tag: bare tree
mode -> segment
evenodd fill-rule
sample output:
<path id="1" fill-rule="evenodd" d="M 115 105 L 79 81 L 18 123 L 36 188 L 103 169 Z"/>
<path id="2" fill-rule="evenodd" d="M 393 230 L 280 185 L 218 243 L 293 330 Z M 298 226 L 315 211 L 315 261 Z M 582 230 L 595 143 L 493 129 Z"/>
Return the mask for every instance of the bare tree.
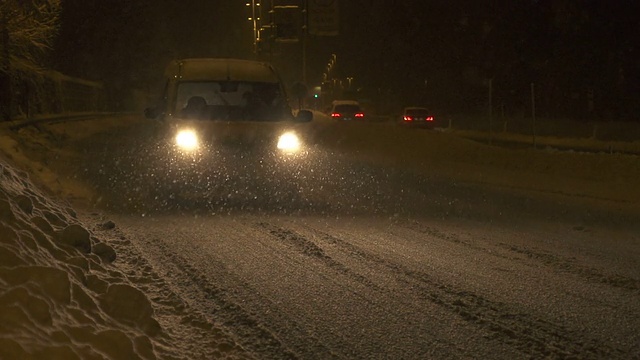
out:
<path id="1" fill-rule="evenodd" d="M 12 105 L 15 95 L 12 90 L 12 82 L 17 81 L 34 82 L 41 72 L 46 55 L 58 30 L 58 26 L 61 9 L 61 0 L 1 0 L 0 5 L 0 95 L 0 108 L 2 119 L 7 120 L 12 116 Z"/>

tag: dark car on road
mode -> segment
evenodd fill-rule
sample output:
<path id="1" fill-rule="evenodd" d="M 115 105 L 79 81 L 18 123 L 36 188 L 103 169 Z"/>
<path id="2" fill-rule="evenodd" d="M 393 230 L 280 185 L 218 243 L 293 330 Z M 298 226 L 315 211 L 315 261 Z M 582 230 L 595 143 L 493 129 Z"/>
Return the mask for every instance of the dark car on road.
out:
<path id="1" fill-rule="evenodd" d="M 144 169 L 139 167 L 137 171 L 154 182 L 147 187 L 151 197 L 179 204 L 206 201 L 213 203 L 228 203 L 231 195 L 243 191 L 242 205 L 254 199 L 274 198 L 269 189 L 288 189 L 296 186 L 295 167 L 304 165 L 308 146 L 306 139 L 307 125 L 314 117 L 309 110 L 293 111 L 289 104 L 284 85 L 274 67 L 268 63 L 251 60 L 203 58 L 171 61 L 166 70 L 164 92 L 159 105 L 146 111 L 147 117 L 158 120 L 153 128 L 156 135 L 151 140 L 150 151 L 145 153 Z M 272 187 L 264 186 L 276 182 Z"/>
<path id="2" fill-rule="evenodd" d="M 193 151 L 198 149 L 202 143 L 212 144 L 216 147 L 224 143 L 238 145 L 259 143 L 288 152 L 297 151 L 301 145 L 296 124 L 312 121 L 312 113 L 307 110 L 300 110 L 294 115 L 288 101 L 283 84 L 277 72 L 269 63 L 236 59 L 211 59 L 203 58 L 177 60 L 170 63 L 165 71 L 166 85 L 161 104 L 146 111 L 147 117 L 161 119 L 170 129 L 169 136 L 174 137 L 177 148 L 182 151 Z"/>
<path id="3" fill-rule="evenodd" d="M 436 127 L 435 117 L 427 108 L 421 107 L 405 107 L 399 121 L 401 125 L 408 126 L 427 128 L 432 128 Z"/>
<path id="4" fill-rule="evenodd" d="M 359 103 L 360 102 L 349 100 L 337 100 L 332 103 L 332 108 L 330 113 L 332 118 L 337 120 L 344 121 L 351 121 L 356 120 L 360 121 L 365 120 L 365 115 Z"/>

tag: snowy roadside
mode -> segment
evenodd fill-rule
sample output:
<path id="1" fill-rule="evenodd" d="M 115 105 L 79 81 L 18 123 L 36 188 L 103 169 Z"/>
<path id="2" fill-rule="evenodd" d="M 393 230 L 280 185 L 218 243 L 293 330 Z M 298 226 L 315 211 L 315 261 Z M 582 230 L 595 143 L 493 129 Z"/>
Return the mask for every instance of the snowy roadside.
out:
<path id="1" fill-rule="evenodd" d="M 640 141 L 604 141 L 593 138 L 567 138 L 552 136 L 537 136 L 535 140 L 537 148 L 550 151 L 587 152 L 593 153 L 624 154 L 631 154 L 640 155 Z M 485 142 L 486 143 L 492 141 L 496 143 L 500 143 L 530 147 L 533 147 L 534 138 L 530 135 L 504 132 L 491 133 L 479 131 L 447 129 L 442 130 L 456 135 L 457 136 Z"/>
<path id="2" fill-rule="evenodd" d="M 193 311 L 188 306 L 139 254 L 135 246 L 119 230 L 117 225 L 96 213 L 81 213 L 64 200 L 52 200 L 51 192 L 41 190 L 21 168 L 40 173 L 37 178 L 59 194 L 65 194 L 53 186 L 61 180 L 42 163 L 29 158 L 19 144 L 5 133 L 0 133 L 0 359 L 205 359 L 218 358 L 239 359 L 252 358 L 235 341 L 204 314 Z M 30 142 L 42 144 L 44 152 L 55 150 L 33 137 Z"/>
<path id="3" fill-rule="evenodd" d="M 575 152 L 559 151 L 552 146 L 539 149 L 508 149 L 485 144 L 444 132 L 405 128 L 390 123 L 370 124 L 337 124 L 324 119 L 316 125 L 316 140 L 332 151 L 348 152 L 363 159 L 390 166 L 409 169 L 427 176 L 441 176 L 463 182 L 548 193 L 607 200 L 640 205 L 640 189 L 637 185 L 637 180 L 640 176 L 640 156 L 615 153 L 603 152 Z M 552 139 L 558 146 L 571 147 L 588 146 L 597 148 L 603 146 L 602 142 L 586 139 Z M 631 149 L 640 151 L 640 141 L 625 145 Z M 339 132 L 332 130 L 336 125 L 341 128 Z"/>
<path id="4" fill-rule="evenodd" d="M 100 214 L 77 210 L 91 207 L 97 195 L 73 174 L 70 164 L 83 155 L 68 146 L 67 139 L 90 136 L 105 130 L 104 122 L 80 121 L 68 126 L 27 127 L 15 132 L 0 127 L 0 307 L 0 358 L 144 358 L 251 358 L 213 319 L 191 310 L 166 281 L 157 274 L 115 224 Z M 635 155 L 564 153 L 552 151 L 506 150 L 435 132 L 414 131 L 384 124 L 337 124 L 319 119 L 313 125 L 315 141 L 329 151 L 347 152 L 364 160 L 370 159 L 378 164 L 411 169 L 429 176 L 439 175 L 462 181 L 604 199 L 640 205 L 640 189 L 636 186 L 640 171 L 640 161 Z M 133 122 L 142 123 L 139 117 L 108 119 L 110 127 L 129 126 Z"/>

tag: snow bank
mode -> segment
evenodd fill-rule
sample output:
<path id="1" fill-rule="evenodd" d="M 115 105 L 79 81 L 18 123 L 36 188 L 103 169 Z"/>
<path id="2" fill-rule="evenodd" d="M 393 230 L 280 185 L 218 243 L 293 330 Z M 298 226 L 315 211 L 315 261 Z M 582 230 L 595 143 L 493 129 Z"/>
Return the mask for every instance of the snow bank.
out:
<path id="1" fill-rule="evenodd" d="M 342 153 L 347 152 L 362 159 L 398 168 L 402 168 L 423 174 L 427 177 L 440 176 L 463 182 L 479 183 L 505 187 L 603 199 L 640 204 L 640 188 L 637 184 L 640 173 L 640 156 L 601 152 L 561 152 L 553 148 L 537 149 L 508 149 L 484 144 L 447 133 L 407 128 L 388 123 L 337 123 L 328 121 L 324 115 L 316 115 L 314 127 L 314 140 L 325 148 Z M 563 139 L 564 146 L 572 146 L 577 139 Z M 585 145 L 583 138 L 579 143 Z"/>
<path id="2" fill-rule="evenodd" d="M 0 359 L 27 359 L 31 358 L 62 359 L 92 358 L 125 359 L 156 359 L 157 354 L 154 344 L 163 334 L 150 302 L 144 294 L 129 282 L 124 274 L 111 264 L 117 258 L 113 248 L 96 237 L 79 221 L 73 209 L 53 202 L 31 184 L 26 175 L 16 170 L 0 159 Z"/>
<path id="3" fill-rule="evenodd" d="M 0 127 L 0 359 L 243 359 L 252 358 L 210 315 L 194 311 L 154 269 L 116 225 L 99 214 L 77 213 L 72 207 L 54 199 L 67 199 L 76 205 L 95 193 L 76 178 L 54 166 L 75 161 L 75 157 L 65 142 L 66 136 L 40 127 L 22 128 L 19 132 L 9 131 L 7 123 Z M 104 128 L 104 123 L 90 122 L 73 122 L 74 131 L 88 136 Z M 132 118 L 124 117 L 112 121 L 114 126 L 129 126 Z"/>

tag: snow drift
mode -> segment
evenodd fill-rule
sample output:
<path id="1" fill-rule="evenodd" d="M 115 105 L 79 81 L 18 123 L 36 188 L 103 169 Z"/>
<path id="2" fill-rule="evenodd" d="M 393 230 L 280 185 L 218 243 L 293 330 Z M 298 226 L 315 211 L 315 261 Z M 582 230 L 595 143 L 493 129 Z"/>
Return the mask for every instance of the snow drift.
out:
<path id="1" fill-rule="evenodd" d="M 162 336 L 162 330 L 154 317 L 153 309 L 145 294 L 127 282 L 126 276 L 110 264 L 117 258 L 114 249 L 98 239 L 79 222 L 74 211 L 69 207 L 52 202 L 29 182 L 26 177 L 5 163 L 0 161 L 0 305 L 0 358 L 14 359 L 25 358 L 71 359 L 76 358 L 136 358 L 155 359 L 154 339 Z"/>
<path id="2" fill-rule="evenodd" d="M 0 359 L 138 359 L 249 358 L 242 349 L 206 316 L 191 311 L 153 271 L 149 264 L 129 253 L 122 259 L 116 254 L 117 242 L 108 237 L 109 241 L 101 239 L 100 234 L 115 233 L 123 247 L 131 248 L 132 244 L 117 232 L 116 226 L 111 220 L 88 227 L 71 207 L 52 200 L 29 181 L 27 174 L 10 165 L 0 157 Z"/>

